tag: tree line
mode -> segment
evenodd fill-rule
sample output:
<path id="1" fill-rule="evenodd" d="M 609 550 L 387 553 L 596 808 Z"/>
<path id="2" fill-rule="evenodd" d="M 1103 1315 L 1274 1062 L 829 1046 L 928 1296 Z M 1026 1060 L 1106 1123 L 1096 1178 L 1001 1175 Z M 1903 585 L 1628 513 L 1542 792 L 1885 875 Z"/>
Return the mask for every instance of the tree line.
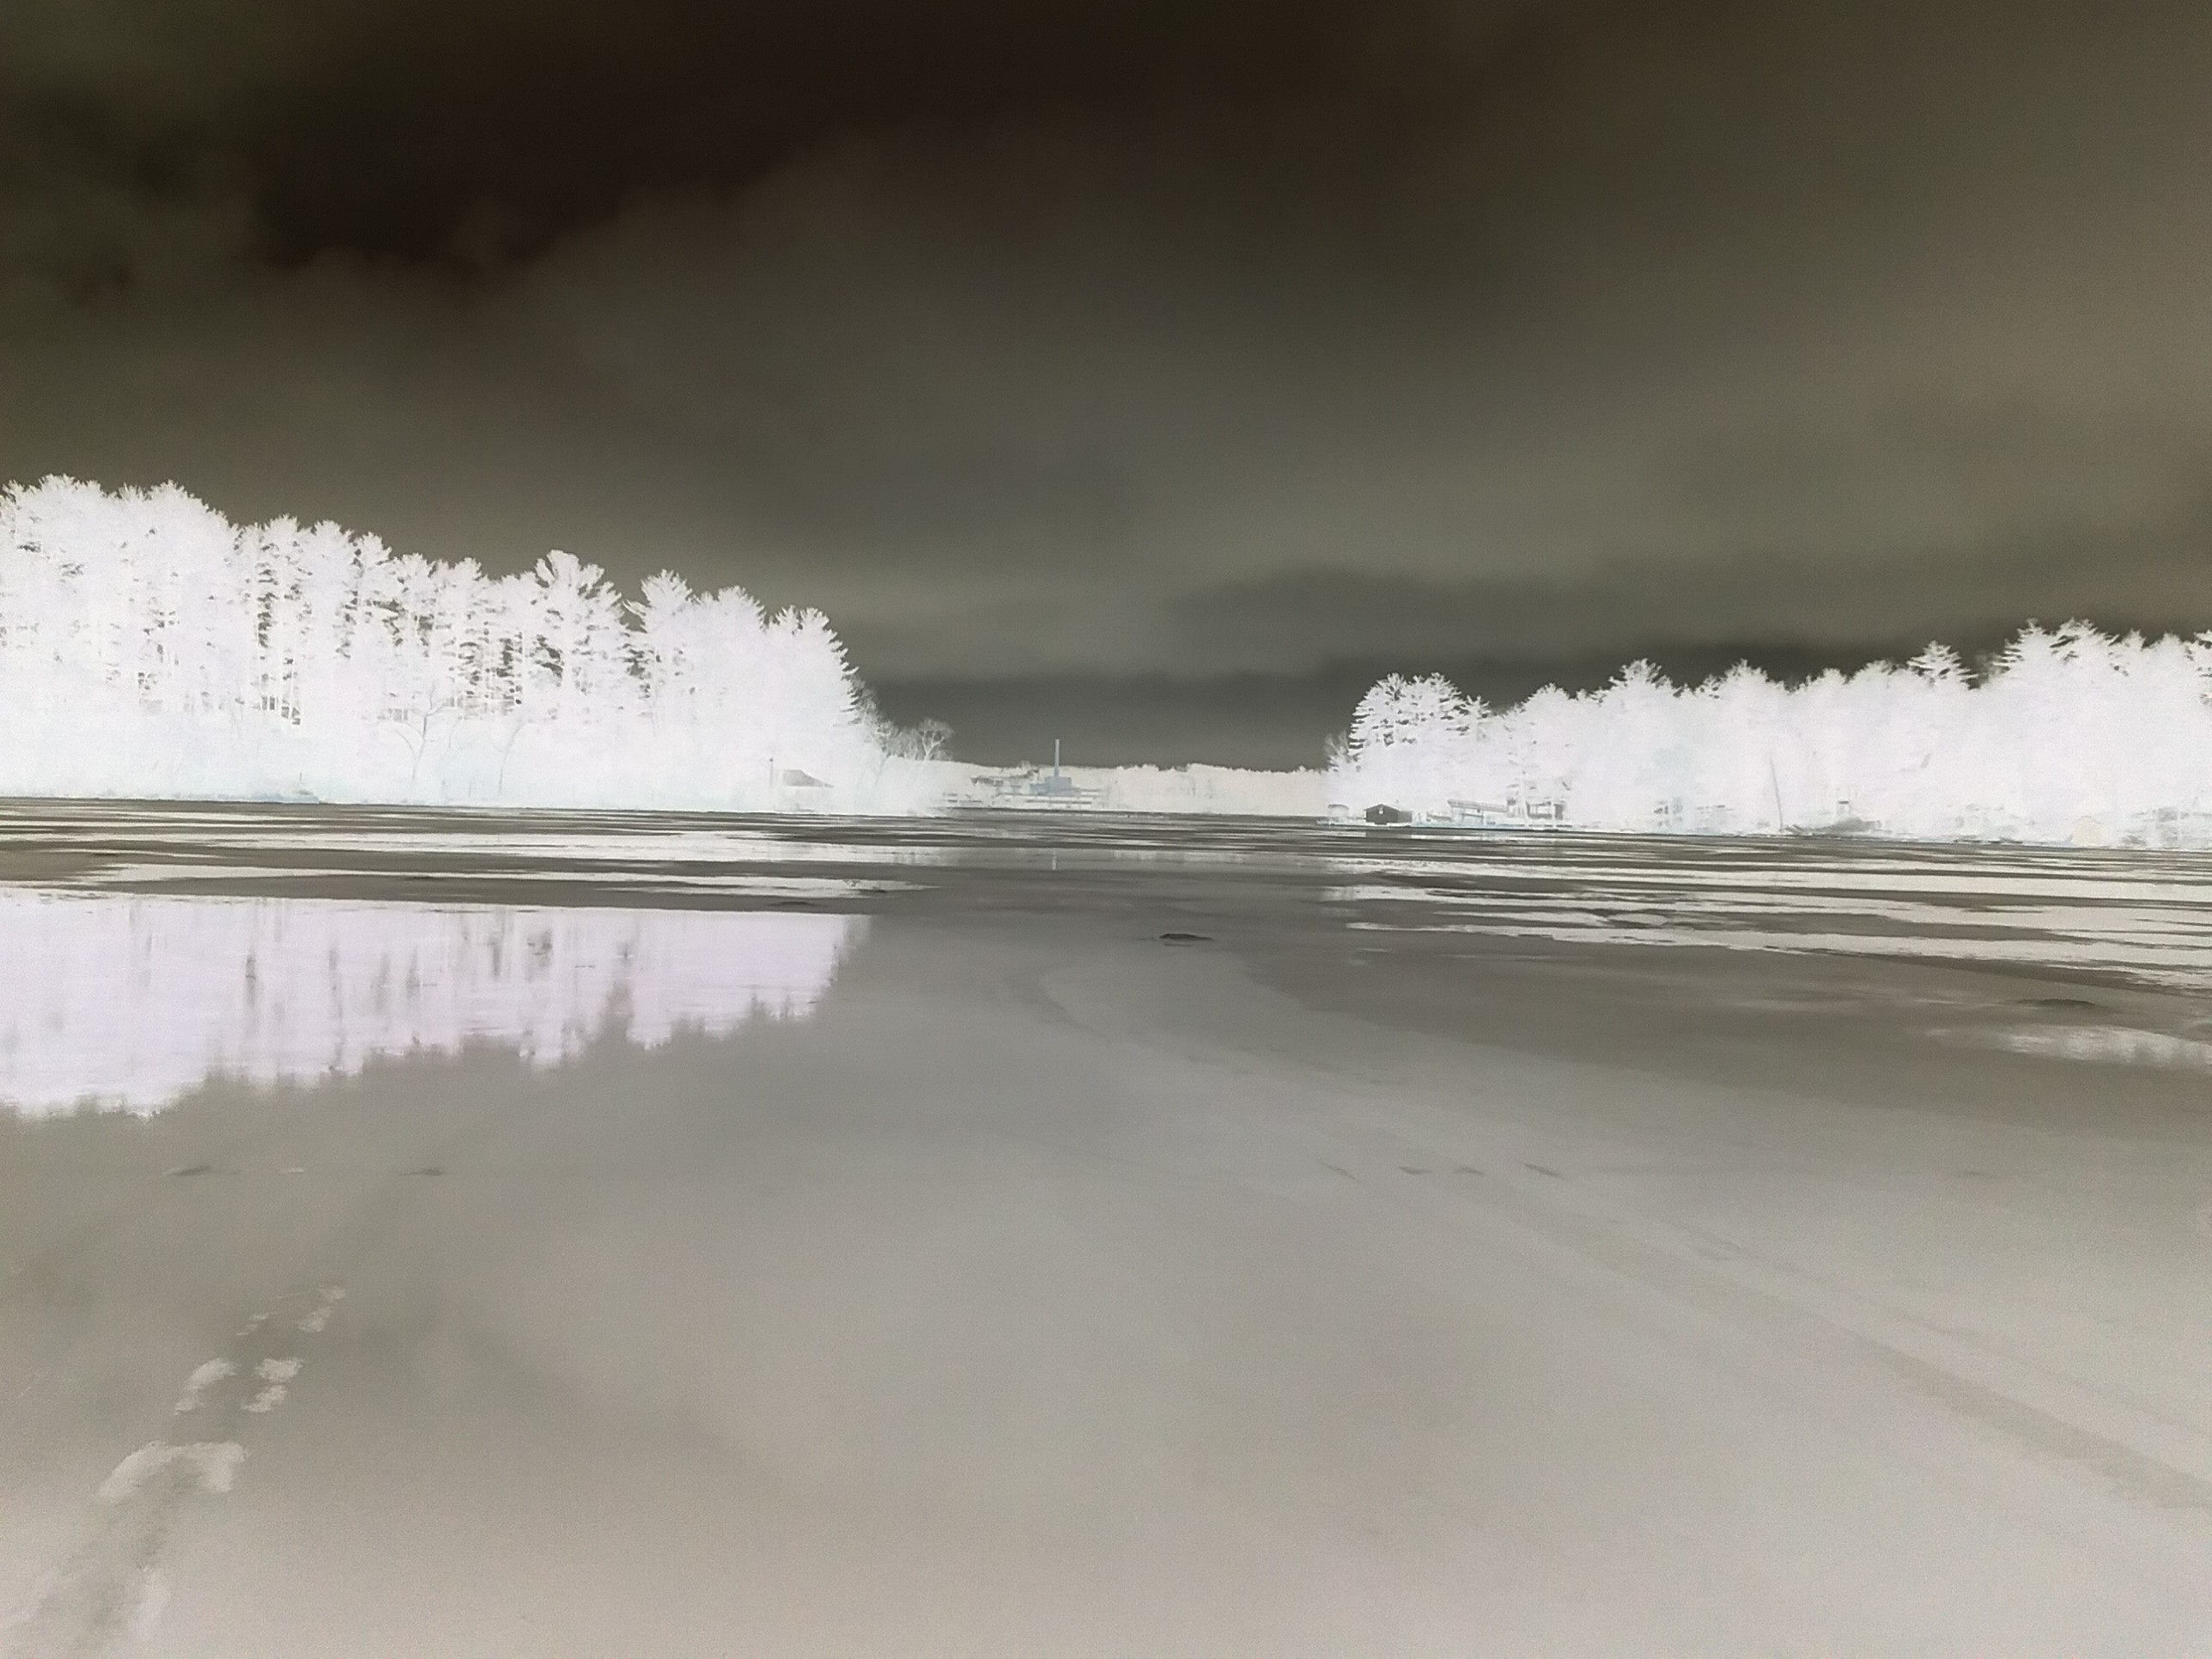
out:
<path id="1" fill-rule="evenodd" d="M 557 550 L 515 575 L 393 552 L 375 537 L 286 519 L 239 526 L 176 486 L 118 491 L 58 477 L 0 494 L 0 792 L 23 794 L 250 797 L 567 805 L 775 806 L 898 793 L 897 761 L 929 749 L 937 734 L 900 733 L 876 715 L 827 619 L 812 609 L 769 613 L 738 587 L 699 593 L 665 572 L 627 599 L 592 566 Z"/>
<path id="2" fill-rule="evenodd" d="M 1433 817 L 1516 826 L 1720 834 L 1833 830 L 1912 836 L 2212 845 L 2212 635 L 2147 639 L 2074 623 L 2055 629 L 2026 626 L 1977 674 L 1948 647 L 1934 645 L 1914 659 L 1782 684 L 1747 665 L 1696 686 L 1674 687 L 1645 662 L 1629 665 L 1607 687 L 1576 696 L 1549 687 L 1510 709 L 1492 711 L 1440 677 L 1386 677 L 1364 695 L 1330 768 L 1333 798 Z"/>

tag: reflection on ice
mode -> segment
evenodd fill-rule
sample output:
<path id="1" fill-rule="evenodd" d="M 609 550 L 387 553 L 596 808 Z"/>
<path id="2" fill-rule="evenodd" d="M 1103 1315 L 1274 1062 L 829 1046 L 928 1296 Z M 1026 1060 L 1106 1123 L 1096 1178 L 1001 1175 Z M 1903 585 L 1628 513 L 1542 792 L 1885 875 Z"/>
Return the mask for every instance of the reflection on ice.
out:
<path id="1" fill-rule="evenodd" d="M 2192 855 L 2052 854 L 2026 849 L 1905 852 L 1749 842 L 1629 843 L 1608 837 L 1463 842 L 1455 856 L 1364 857 L 1332 858 L 1329 868 L 1350 880 L 1329 890 L 1332 899 L 1365 912 L 1354 927 L 1487 933 L 1588 944 L 1792 951 L 2057 967 L 2120 976 L 2147 985 L 2195 990 L 2212 989 L 2212 867 Z"/>
<path id="2" fill-rule="evenodd" d="M 808 913 L 407 904 L 300 898 L 150 896 L 0 889 L 0 1106 L 35 1115 L 90 1103 L 150 1114 L 218 1074 L 265 1084 L 356 1073 L 372 1058 L 420 1049 L 452 1054 L 471 1041 L 505 1044 L 538 1066 L 558 1064 L 609 1031 L 651 1047 L 684 1029 L 726 1033 L 755 1015 L 792 1018 L 810 1013 L 866 923 L 861 918 Z"/>
<path id="3" fill-rule="evenodd" d="M 2078 1025 L 2045 1028 L 2022 1027 L 1977 1035 L 1976 1040 L 1986 1041 L 2013 1053 L 2089 1062 L 2155 1066 L 2197 1071 L 2212 1071 L 2212 1042 L 2170 1034 L 2112 1025 Z"/>

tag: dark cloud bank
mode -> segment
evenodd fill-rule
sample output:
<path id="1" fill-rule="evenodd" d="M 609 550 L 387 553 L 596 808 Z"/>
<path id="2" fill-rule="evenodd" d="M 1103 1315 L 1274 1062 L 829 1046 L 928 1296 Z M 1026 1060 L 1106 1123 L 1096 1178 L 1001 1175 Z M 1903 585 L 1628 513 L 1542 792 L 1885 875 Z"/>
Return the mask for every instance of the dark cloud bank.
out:
<path id="1" fill-rule="evenodd" d="M 0 474 L 183 482 L 235 515 L 334 516 L 409 548 L 509 569 L 561 544 L 631 580 L 658 566 L 828 608 L 893 712 L 950 717 L 977 757 L 1040 753 L 1057 731 L 1087 759 L 1310 760 L 1373 672 L 1443 667 L 1496 697 L 1645 654 L 1690 673 L 1745 656 L 1790 672 L 1898 653 L 1937 634 L 1974 647 L 2027 616 L 2192 630 L 2212 623 L 2211 10 L 2201 6 L 1300 3 L 1300 0 L 562 3 L 554 0 L 15 0 L 0 10 Z"/>

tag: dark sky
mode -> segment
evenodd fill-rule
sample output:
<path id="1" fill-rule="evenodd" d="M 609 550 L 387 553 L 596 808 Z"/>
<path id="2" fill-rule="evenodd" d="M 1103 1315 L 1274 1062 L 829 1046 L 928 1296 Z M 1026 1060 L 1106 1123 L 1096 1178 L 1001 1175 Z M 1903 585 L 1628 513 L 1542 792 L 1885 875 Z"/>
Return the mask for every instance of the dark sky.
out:
<path id="1" fill-rule="evenodd" d="M 236 516 L 331 516 L 409 549 L 511 570 L 558 544 L 631 581 L 657 567 L 827 609 L 894 713 L 945 714 L 976 757 L 1042 751 L 1057 730 L 1081 758 L 1312 759 L 1372 672 L 1443 667 L 1496 696 L 1645 653 L 1692 673 L 1745 654 L 1789 670 L 1895 653 L 1936 635 L 1978 647 L 2026 617 L 2197 630 L 2212 620 L 2212 9 L 2201 3 L 1602 4 L 1274 0 L 8 0 L 0 8 L 0 477 L 175 478 Z"/>

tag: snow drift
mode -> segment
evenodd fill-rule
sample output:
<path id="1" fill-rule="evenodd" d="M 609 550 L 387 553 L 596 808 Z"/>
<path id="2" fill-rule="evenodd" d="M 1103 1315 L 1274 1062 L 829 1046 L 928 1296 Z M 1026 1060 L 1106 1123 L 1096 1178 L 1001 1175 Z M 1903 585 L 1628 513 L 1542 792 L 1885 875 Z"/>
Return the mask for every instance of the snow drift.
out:
<path id="1" fill-rule="evenodd" d="M 1784 686 L 1747 666 L 1695 688 L 1676 688 L 1640 663 L 1601 690 L 1576 696 L 1548 688 L 1505 713 L 1491 712 L 1439 677 L 1385 678 L 1364 696 L 1329 776 L 1331 800 L 1354 807 L 1387 804 L 1424 818 L 1512 827 L 1716 833 L 1832 830 L 1914 837 L 2203 846 L 2212 843 L 2212 637 L 2113 637 L 2077 623 L 2053 630 L 2027 627 L 1974 677 L 1950 649 L 1934 646 L 1914 660 Z"/>
<path id="2" fill-rule="evenodd" d="M 811 610 L 769 616 L 739 589 L 695 595 L 675 575 L 656 575 L 627 602 L 590 566 L 556 551 L 525 574 L 492 579 L 476 566 L 392 554 L 376 538 L 287 520 L 238 527 L 177 487 L 116 492 L 52 477 L 0 496 L 0 794 L 216 799 L 306 797 L 326 801 L 898 811 L 927 804 L 933 787 L 919 763 L 894 755 L 824 617 Z"/>

